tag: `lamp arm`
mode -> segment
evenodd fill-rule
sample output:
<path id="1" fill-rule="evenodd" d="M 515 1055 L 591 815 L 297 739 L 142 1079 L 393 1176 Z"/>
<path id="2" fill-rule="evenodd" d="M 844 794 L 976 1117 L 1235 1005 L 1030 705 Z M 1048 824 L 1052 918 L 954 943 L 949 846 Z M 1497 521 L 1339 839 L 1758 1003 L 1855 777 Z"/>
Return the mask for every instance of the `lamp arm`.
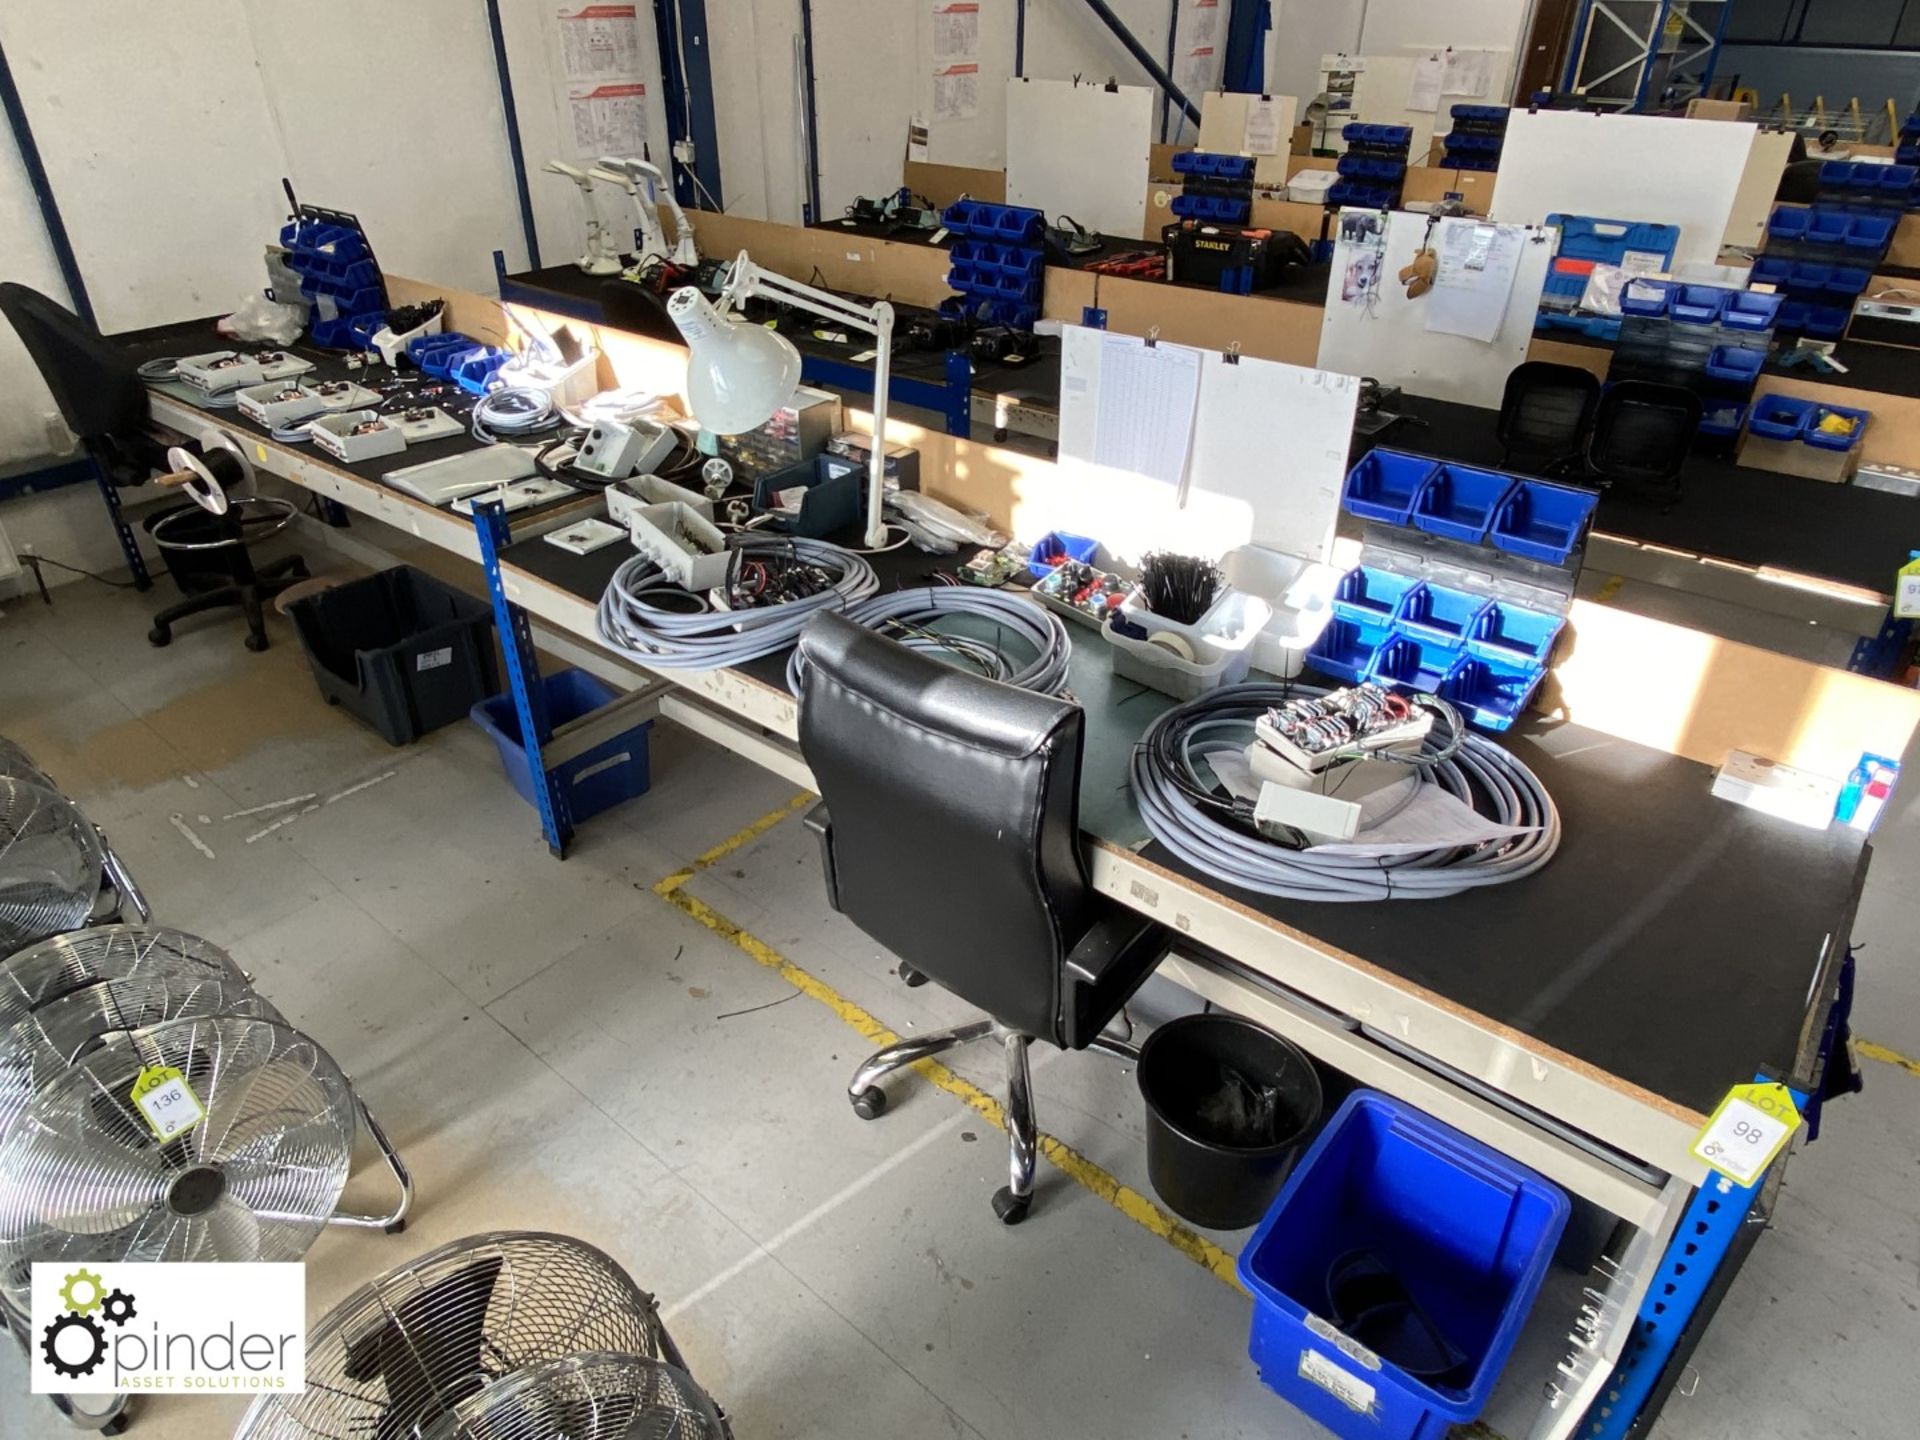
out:
<path id="1" fill-rule="evenodd" d="M 821 317 L 853 326 L 871 334 L 879 334 L 877 314 L 884 305 L 891 324 L 891 307 L 884 302 L 863 306 L 826 291 L 765 270 L 753 262 L 746 251 L 742 251 L 729 271 L 729 280 L 721 298 L 730 307 L 760 296 L 770 296 L 807 310 Z"/>

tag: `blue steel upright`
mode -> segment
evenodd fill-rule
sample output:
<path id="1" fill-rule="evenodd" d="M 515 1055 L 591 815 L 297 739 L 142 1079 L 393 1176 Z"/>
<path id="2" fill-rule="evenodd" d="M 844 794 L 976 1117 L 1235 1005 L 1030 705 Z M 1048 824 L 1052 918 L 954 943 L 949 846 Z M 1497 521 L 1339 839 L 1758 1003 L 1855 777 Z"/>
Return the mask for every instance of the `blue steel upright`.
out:
<path id="1" fill-rule="evenodd" d="M 474 522 L 523 747 L 528 763 L 534 800 L 548 848 L 557 859 L 564 859 L 575 832 L 565 791 L 555 786 L 543 751 L 552 739 L 552 730 L 527 611 L 507 600 L 500 570 L 500 552 L 510 543 L 511 533 L 505 509 L 498 501 L 482 501 L 474 505 Z"/>

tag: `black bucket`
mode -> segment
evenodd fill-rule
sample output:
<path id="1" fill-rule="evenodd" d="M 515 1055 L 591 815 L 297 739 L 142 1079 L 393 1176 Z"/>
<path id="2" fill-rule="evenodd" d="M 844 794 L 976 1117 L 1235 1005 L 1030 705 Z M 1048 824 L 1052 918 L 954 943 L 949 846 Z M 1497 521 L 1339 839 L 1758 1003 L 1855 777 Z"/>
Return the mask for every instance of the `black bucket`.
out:
<path id="1" fill-rule="evenodd" d="M 1172 1211 L 1198 1227 L 1226 1230 L 1248 1227 L 1261 1219 L 1282 1187 L 1306 1141 L 1320 1122 L 1324 1100 L 1313 1062 L 1294 1045 L 1247 1019 L 1224 1013 L 1187 1015 L 1156 1028 L 1144 1044 L 1137 1073 L 1147 1112 L 1149 1177 L 1157 1194 Z"/>

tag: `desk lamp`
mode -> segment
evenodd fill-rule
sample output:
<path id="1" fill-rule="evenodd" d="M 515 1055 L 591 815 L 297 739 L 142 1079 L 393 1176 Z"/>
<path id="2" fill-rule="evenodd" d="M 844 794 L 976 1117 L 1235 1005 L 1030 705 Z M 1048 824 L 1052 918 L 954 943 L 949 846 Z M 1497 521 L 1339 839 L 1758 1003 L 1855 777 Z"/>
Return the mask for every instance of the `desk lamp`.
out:
<path id="1" fill-rule="evenodd" d="M 866 544 L 874 549 L 886 544 L 887 532 L 884 520 L 885 432 L 894 310 L 885 300 L 864 306 L 759 268 L 743 250 L 731 267 L 717 307 L 693 287 L 680 287 L 670 298 L 666 310 L 690 347 L 688 398 L 698 423 L 719 434 L 735 434 L 761 426 L 793 398 L 801 376 L 800 354 L 786 337 L 728 314 L 732 308 L 760 295 L 777 299 L 834 322 L 855 327 L 876 337 L 872 446 L 870 451 Z"/>

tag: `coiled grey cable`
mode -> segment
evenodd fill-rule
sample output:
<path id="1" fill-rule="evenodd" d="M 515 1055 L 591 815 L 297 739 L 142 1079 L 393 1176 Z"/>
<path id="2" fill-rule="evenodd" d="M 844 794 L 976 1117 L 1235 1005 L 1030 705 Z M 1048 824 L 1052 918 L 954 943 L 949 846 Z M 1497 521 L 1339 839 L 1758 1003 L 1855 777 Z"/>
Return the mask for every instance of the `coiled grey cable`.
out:
<path id="1" fill-rule="evenodd" d="M 1072 644 L 1064 623 L 1056 614 L 1011 592 L 958 586 L 933 586 L 877 595 L 846 610 L 846 618 L 920 651 L 1018 687 L 1050 695 L 1063 694 L 1067 683 Z M 991 639 L 934 628 L 941 622 L 963 616 L 976 617 L 1015 638 L 1013 651 L 999 634 Z M 802 672 L 800 653 L 796 649 L 788 667 L 788 689 L 798 695 Z M 1020 653 L 1031 649 L 1033 658 L 1022 663 Z"/>
<path id="2" fill-rule="evenodd" d="M 475 401 L 469 418 L 472 436 L 483 444 L 492 445 L 516 437 L 539 433 L 559 428 L 563 420 L 548 391 L 530 387 L 503 387 L 486 392 Z"/>
<path id="3" fill-rule="evenodd" d="M 1291 849 L 1253 831 L 1251 805 L 1220 799 L 1189 768 L 1196 735 L 1239 727 L 1249 740 L 1254 719 L 1289 699 L 1328 693 L 1323 687 L 1255 683 L 1216 689 L 1160 715 L 1136 746 L 1130 764 L 1130 783 L 1149 831 L 1182 861 L 1202 872 L 1249 891 L 1289 899 L 1335 902 L 1438 898 L 1524 878 L 1546 866 L 1561 841 L 1561 819 L 1550 795 L 1526 764 L 1482 735 L 1467 731 L 1456 754 L 1422 768 L 1422 783 L 1435 783 L 1498 824 L 1534 828 L 1509 840 L 1377 857 L 1345 854 L 1325 848 Z"/>
<path id="4" fill-rule="evenodd" d="M 824 541 L 797 537 L 751 535 L 738 538 L 731 546 L 736 564 L 793 561 L 816 567 L 833 577 L 827 589 L 780 604 L 724 610 L 669 582 L 651 559 L 637 555 L 620 565 L 599 601 L 595 624 L 602 640 L 640 663 L 657 669 L 718 669 L 774 654 L 795 644 L 809 617 L 823 610 L 841 611 L 874 594 L 879 585 L 871 565 L 863 558 Z"/>

